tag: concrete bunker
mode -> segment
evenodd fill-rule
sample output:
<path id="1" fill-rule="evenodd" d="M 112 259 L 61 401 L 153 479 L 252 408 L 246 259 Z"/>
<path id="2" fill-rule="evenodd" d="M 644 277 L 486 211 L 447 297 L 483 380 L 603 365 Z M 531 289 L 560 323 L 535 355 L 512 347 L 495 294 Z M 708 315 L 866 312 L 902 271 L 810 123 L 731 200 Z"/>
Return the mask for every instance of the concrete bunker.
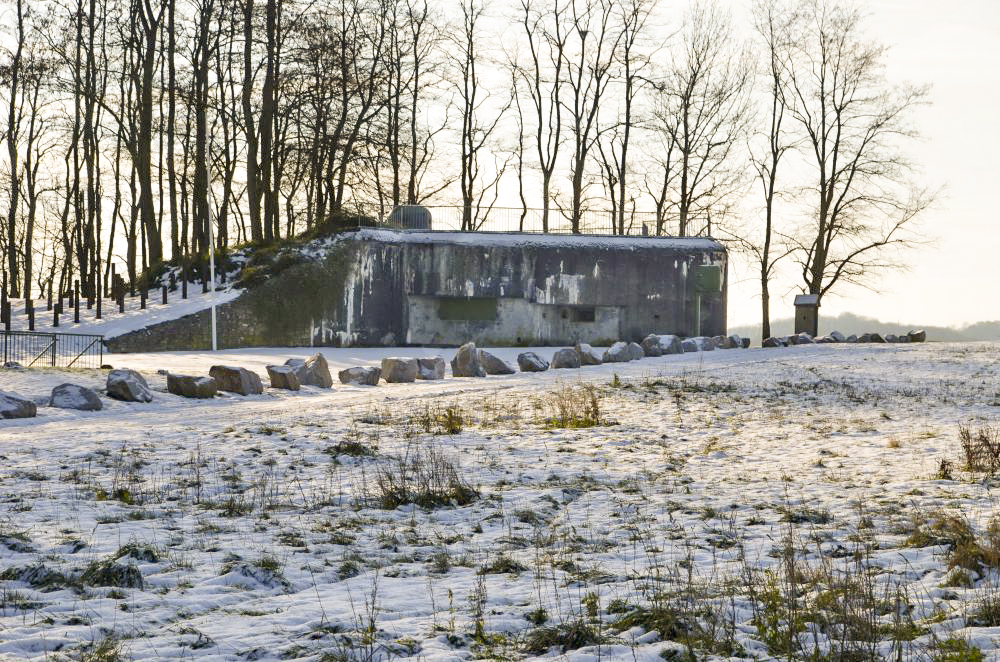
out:
<path id="1" fill-rule="evenodd" d="M 482 345 L 564 345 L 579 341 L 603 345 L 619 339 L 640 340 L 649 332 L 716 335 L 726 333 L 727 252 L 719 242 L 704 238 L 668 238 L 502 233 L 406 232 L 365 229 L 344 235 L 340 241 L 352 243 L 354 259 L 347 275 L 343 302 L 323 324 L 314 344 L 369 345 L 400 344 L 427 345 L 456 345 L 470 340 Z M 706 293 L 697 276 L 708 268 L 719 275 L 719 287 Z"/>
<path id="2" fill-rule="evenodd" d="M 251 288 L 218 309 L 219 347 L 286 346 L 380 346 L 409 345 L 454 346 L 471 340 L 482 346 L 568 345 L 580 341 L 604 346 L 618 340 L 639 341 L 649 333 L 671 333 L 684 336 L 726 334 L 727 253 L 723 245 L 713 239 L 414 231 L 398 231 L 367 228 L 341 234 L 322 256 L 313 251 L 298 254 L 293 265 Z M 209 311 L 203 311 L 110 339 L 107 344 L 114 352 L 195 349 L 211 347 Z M 704 274 L 711 272 L 718 278 L 706 287 Z"/>

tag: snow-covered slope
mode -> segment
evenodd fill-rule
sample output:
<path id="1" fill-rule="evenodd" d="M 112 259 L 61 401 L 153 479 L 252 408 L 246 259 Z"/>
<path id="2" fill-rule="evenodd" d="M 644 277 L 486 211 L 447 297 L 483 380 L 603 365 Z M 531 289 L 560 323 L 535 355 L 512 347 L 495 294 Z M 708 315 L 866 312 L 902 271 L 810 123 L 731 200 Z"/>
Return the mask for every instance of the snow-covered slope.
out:
<path id="1" fill-rule="evenodd" d="M 85 304 L 81 306 L 81 320 L 78 324 L 73 322 L 73 310 L 68 308 L 60 318 L 59 327 L 53 327 L 53 314 L 45 309 L 44 303 L 36 302 L 35 331 L 48 332 L 99 334 L 109 338 L 198 312 L 210 308 L 213 304 L 220 305 L 238 297 L 243 291 L 235 288 L 223 289 L 214 293 L 202 293 L 200 285 L 191 284 L 187 300 L 182 298 L 180 290 L 169 293 L 167 305 L 163 305 L 159 292 L 152 292 L 145 310 L 141 309 L 139 297 L 126 297 L 125 313 L 120 313 L 117 305 L 109 299 L 103 300 L 101 320 L 96 318 L 96 309 L 87 310 Z M 24 313 L 24 300 L 12 300 L 12 330 L 28 331 L 28 317 Z"/>
<path id="2" fill-rule="evenodd" d="M 980 647 L 988 660 L 1000 656 L 999 631 L 988 607 L 998 594 L 997 571 L 965 556 L 958 567 L 947 538 L 966 521 L 977 545 L 988 551 L 994 482 L 960 470 L 957 429 L 995 426 L 1000 406 L 1000 344 L 832 345 L 687 354 L 577 370 L 372 387 L 341 387 L 189 401 L 167 394 L 157 369 L 203 373 L 213 363 L 260 366 L 309 353 L 309 348 L 113 356 L 114 364 L 143 370 L 156 391 L 151 405 L 111 402 L 103 412 L 81 413 L 41 408 L 38 419 L 0 423 L 0 658 L 39 660 L 78 655 L 92 641 L 136 659 L 452 660 L 531 657 L 652 662 L 685 642 L 710 659 L 782 657 L 789 640 L 799 656 L 855 642 L 878 656 L 919 660 L 956 647 Z M 380 507 L 387 481 L 415 459 L 455 474 L 480 496 L 466 505 Z M 58 382 L 101 385 L 101 371 L 0 371 L 0 389 L 40 399 Z M 322 350 L 334 367 L 375 363 L 386 354 L 418 355 L 430 350 Z M 560 409 L 599 406 L 594 427 L 559 427 Z"/>

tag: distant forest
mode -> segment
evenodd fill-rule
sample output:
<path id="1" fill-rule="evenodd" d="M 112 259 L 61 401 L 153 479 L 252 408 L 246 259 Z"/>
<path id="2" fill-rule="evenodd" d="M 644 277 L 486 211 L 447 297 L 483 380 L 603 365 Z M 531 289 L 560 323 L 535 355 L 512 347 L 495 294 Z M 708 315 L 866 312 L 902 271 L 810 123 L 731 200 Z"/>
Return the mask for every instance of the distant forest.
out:
<path id="1" fill-rule="evenodd" d="M 5 298 L 66 292 L 79 279 L 85 296 L 108 291 L 112 268 L 133 283 L 160 273 L 166 260 L 204 261 L 210 242 L 223 253 L 239 243 L 262 245 L 384 218 L 398 204 L 450 205 L 462 230 L 492 229 L 499 209 L 515 220 L 502 229 L 588 233 L 588 213 L 608 219 L 601 232 L 686 236 L 710 232 L 758 266 L 766 326 L 769 284 L 781 260 L 796 263 L 802 290 L 820 294 L 900 264 L 898 250 L 918 240 L 911 223 L 935 196 L 911 185 L 911 166 L 901 148 L 912 137 L 911 110 L 925 101 L 926 87 L 893 84 L 882 77 L 885 48 L 865 35 L 863 11 L 847 0 L 748 0 L 739 25 L 713 1 L 693 2 L 683 11 L 658 0 L 445 0 L 7 0 L 0 13 L 0 287 Z"/>

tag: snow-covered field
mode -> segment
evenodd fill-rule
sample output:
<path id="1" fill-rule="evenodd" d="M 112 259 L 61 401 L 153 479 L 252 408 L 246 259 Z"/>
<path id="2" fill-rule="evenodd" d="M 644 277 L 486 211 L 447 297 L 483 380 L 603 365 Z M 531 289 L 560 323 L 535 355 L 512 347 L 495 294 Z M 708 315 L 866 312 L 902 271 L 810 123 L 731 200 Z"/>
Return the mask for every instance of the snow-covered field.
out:
<path id="1" fill-rule="evenodd" d="M 38 418 L 0 422 L 0 659 L 249 659 L 368 660 L 410 657 L 428 661 L 562 656 L 575 662 L 707 658 L 807 657 L 817 650 L 833 659 L 999 659 L 1000 650 L 1000 528 L 991 478 L 964 470 L 958 428 L 989 432 L 1000 415 L 1000 343 L 998 344 L 823 345 L 700 353 L 546 373 L 367 387 L 341 387 L 195 401 L 167 395 L 161 370 L 204 373 L 216 362 L 255 369 L 312 352 L 307 348 L 106 356 L 106 362 L 143 371 L 156 393 L 150 405 L 105 400 L 102 412 L 84 413 L 40 407 Z M 65 381 L 101 388 L 105 371 L 0 370 L 0 389 L 40 400 Z M 376 363 L 383 355 L 452 355 L 449 350 L 323 350 L 332 368 Z M 397 505 L 415 485 L 422 503 Z M 510 360 L 518 350 L 496 351 Z"/>

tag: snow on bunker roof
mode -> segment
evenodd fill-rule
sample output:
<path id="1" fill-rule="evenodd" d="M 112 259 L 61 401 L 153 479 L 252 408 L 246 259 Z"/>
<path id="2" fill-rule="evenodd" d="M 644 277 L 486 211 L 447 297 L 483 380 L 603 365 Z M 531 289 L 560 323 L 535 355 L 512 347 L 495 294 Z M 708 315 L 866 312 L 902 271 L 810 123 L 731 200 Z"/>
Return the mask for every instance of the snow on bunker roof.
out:
<path id="1" fill-rule="evenodd" d="M 391 243 L 447 244 L 472 246 L 539 247 L 560 248 L 593 247 L 615 250 L 632 250 L 653 248 L 683 250 L 727 251 L 724 245 L 714 239 L 699 237 L 664 237 L 597 235 L 481 232 L 427 231 L 403 231 L 364 228 L 344 236 L 364 241 L 377 241 Z"/>

